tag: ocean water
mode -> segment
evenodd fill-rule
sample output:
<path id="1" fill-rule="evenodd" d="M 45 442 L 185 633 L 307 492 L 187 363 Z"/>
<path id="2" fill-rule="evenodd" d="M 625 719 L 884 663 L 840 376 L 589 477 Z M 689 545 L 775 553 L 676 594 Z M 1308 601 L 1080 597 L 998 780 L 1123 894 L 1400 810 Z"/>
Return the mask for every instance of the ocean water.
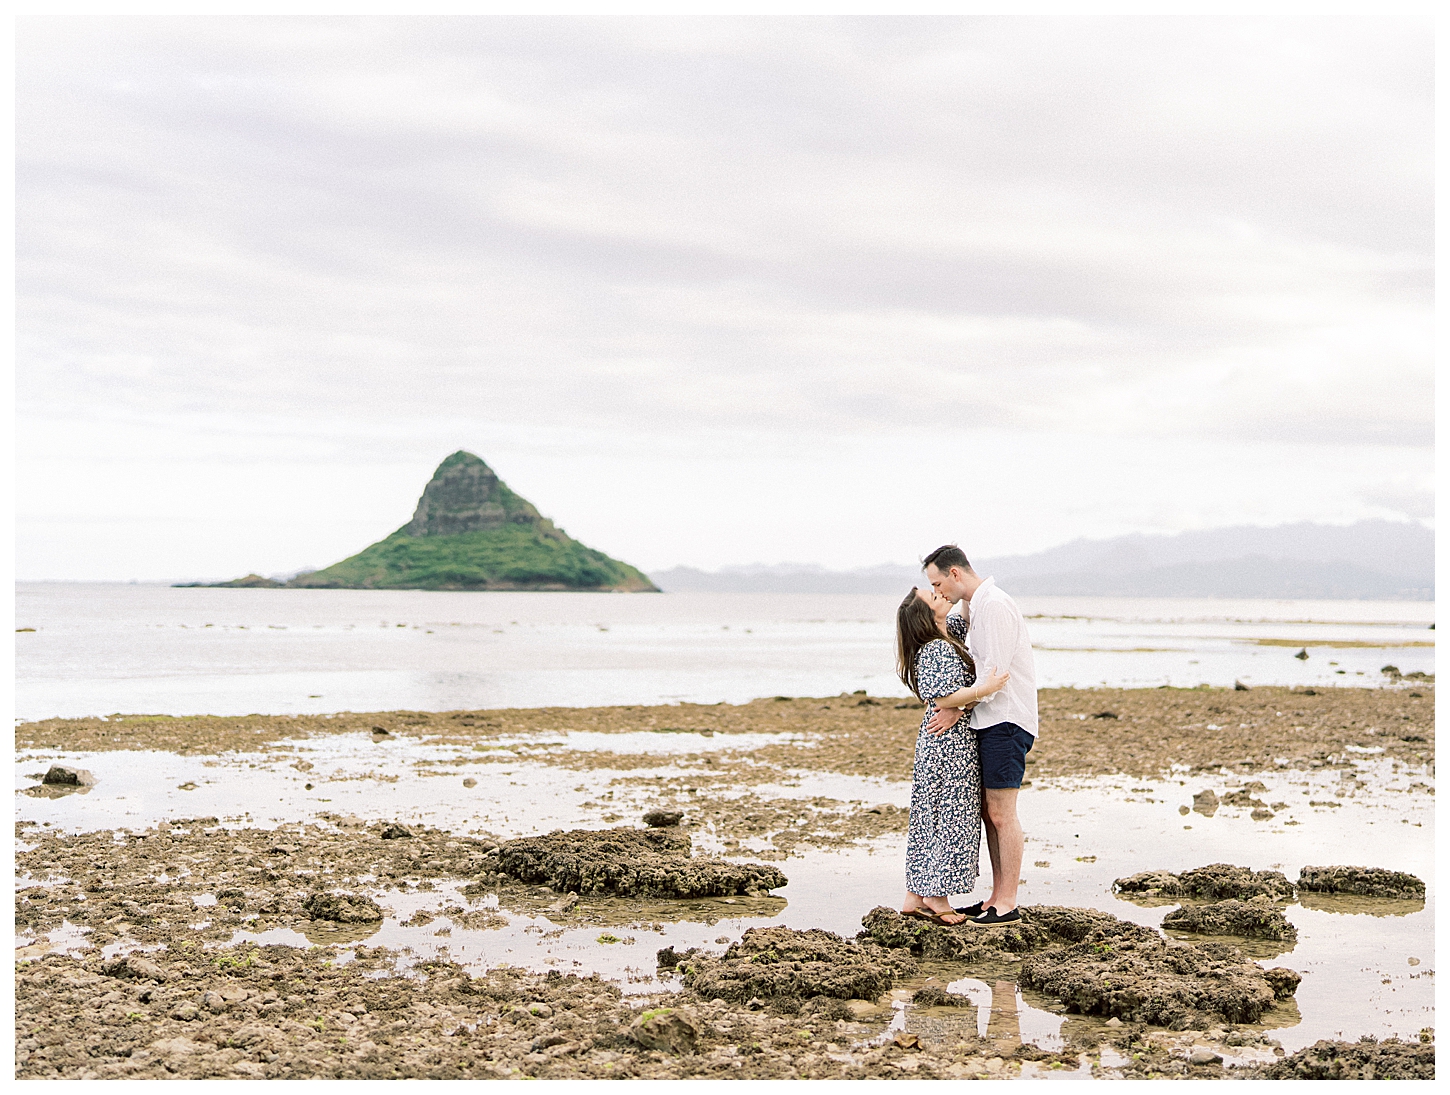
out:
<path id="1" fill-rule="evenodd" d="M 24 720 L 118 713 L 231 714 L 743 701 L 770 695 L 830 695 L 862 689 L 878 695 L 906 695 L 894 672 L 894 595 L 465 593 L 410 591 L 179 589 L 150 584 L 18 583 L 16 589 L 16 717 Z M 1369 686 L 1383 683 L 1382 667 L 1393 664 L 1403 673 L 1434 671 L 1434 604 L 1429 602 L 1258 601 L 1021 597 L 1034 645 L 1040 687 L 1247 685 Z"/>

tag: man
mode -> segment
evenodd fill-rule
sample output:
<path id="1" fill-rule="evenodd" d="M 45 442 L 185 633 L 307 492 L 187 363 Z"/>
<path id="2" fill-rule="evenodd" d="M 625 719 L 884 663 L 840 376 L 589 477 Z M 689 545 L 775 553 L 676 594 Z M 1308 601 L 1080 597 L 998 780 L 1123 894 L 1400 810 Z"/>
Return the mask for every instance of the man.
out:
<path id="1" fill-rule="evenodd" d="M 993 877 L 991 895 L 985 900 L 963 910 L 977 924 L 988 925 L 1021 920 L 1016 901 L 1025 841 L 1017 812 L 1017 801 L 1025 770 L 1026 754 L 1033 746 L 1039 728 L 1033 656 L 1025 623 L 1014 601 L 991 579 L 978 576 L 959 547 L 947 544 L 927 555 L 922 566 L 934 590 L 960 606 L 965 602 L 967 645 L 980 675 L 993 667 L 1011 674 L 1005 688 L 971 708 L 968 726 L 977 734 L 984 787 L 983 816 Z M 927 729 L 939 732 L 955 724 L 963 712 L 950 709 L 938 712 Z"/>

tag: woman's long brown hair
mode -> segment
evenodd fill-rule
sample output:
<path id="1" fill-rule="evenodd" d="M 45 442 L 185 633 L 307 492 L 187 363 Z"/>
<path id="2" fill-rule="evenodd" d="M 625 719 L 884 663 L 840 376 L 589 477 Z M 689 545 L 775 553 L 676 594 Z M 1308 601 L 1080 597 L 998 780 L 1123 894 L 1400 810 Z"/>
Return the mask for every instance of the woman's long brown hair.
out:
<path id="1" fill-rule="evenodd" d="M 897 614 L 897 671 L 899 677 L 918 699 L 922 698 L 919 691 L 916 663 L 918 652 L 928 643 L 935 640 L 945 640 L 953 649 L 966 667 L 969 677 L 975 678 L 974 662 L 963 644 L 954 636 L 944 633 L 938 628 L 935 617 L 928 603 L 918 596 L 914 587 L 899 606 Z"/>

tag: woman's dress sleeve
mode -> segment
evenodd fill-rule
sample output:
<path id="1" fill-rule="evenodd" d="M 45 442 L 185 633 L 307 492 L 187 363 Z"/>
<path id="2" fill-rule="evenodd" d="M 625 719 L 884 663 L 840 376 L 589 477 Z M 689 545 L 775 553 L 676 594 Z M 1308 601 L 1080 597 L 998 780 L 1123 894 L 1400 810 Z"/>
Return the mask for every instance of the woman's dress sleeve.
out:
<path id="1" fill-rule="evenodd" d="M 935 640 L 926 644 L 917 654 L 917 679 L 922 699 L 929 702 L 966 686 L 964 666 L 952 647 L 945 640 Z"/>

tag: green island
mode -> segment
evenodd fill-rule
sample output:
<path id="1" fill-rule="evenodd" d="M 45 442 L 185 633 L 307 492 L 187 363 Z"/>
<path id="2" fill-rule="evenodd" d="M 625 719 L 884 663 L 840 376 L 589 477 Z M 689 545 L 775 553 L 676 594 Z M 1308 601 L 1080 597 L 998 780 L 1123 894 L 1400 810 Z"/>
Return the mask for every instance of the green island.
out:
<path id="1" fill-rule="evenodd" d="M 388 537 L 331 566 L 282 582 L 252 574 L 229 582 L 188 584 L 236 588 L 294 588 L 468 590 L 538 590 L 659 592 L 640 570 L 574 540 L 521 496 L 512 491 L 481 458 L 461 450 L 445 458 L 427 484 L 412 519 Z"/>

